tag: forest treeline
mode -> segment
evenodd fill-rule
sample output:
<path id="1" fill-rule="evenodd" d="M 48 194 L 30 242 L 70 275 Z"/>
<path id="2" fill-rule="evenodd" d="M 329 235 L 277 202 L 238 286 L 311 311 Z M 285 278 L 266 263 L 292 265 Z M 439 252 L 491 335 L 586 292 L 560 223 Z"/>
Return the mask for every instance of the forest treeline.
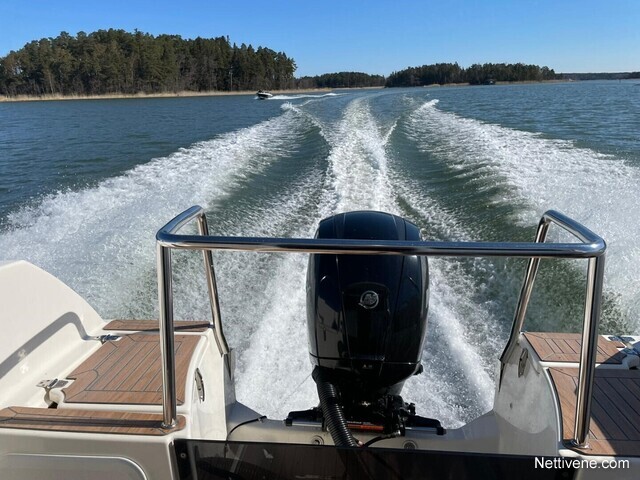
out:
<path id="1" fill-rule="evenodd" d="M 612 80 L 635 79 L 640 79 L 640 71 L 635 71 L 635 72 L 595 73 L 565 73 L 559 74 L 559 78 L 566 80 Z"/>
<path id="2" fill-rule="evenodd" d="M 295 87 L 295 61 L 282 52 L 276 52 L 268 48 L 231 44 L 228 37 L 184 39 L 177 35 L 162 35 L 156 36 L 138 31 L 131 33 L 121 30 L 108 29 L 87 34 L 80 31 L 75 37 L 63 31 L 59 36 L 34 41 L 0 59 L 0 94 L 12 96 L 53 94 L 70 95 L 89 95 L 118 93 L 129 94 L 141 92 L 150 93 L 188 91 L 282 89 Z"/>
<path id="3" fill-rule="evenodd" d="M 556 74 L 553 69 L 535 65 L 494 63 L 476 64 L 464 69 L 456 63 L 440 63 L 409 68 L 393 73 L 388 77 L 357 72 L 340 72 L 295 79 L 296 62 L 284 53 L 266 48 L 232 44 L 228 37 L 184 39 L 177 35 L 153 35 L 135 30 L 132 34 L 123 30 L 108 29 L 88 34 L 81 32 L 74 36 L 63 31 L 58 37 L 31 41 L 19 50 L 0 58 L 0 95 L 8 96 L 25 95 L 88 95 L 154 93 L 189 91 L 211 91 L 274 90 L 304 88 L 402 87 L 461 83 L 482 84 L 505 81 L 538 81 L 558 79 L 606 79 L 638 78 L 640 73 Z"/>
<path id="4" fill-rule="evenodd" d="M 474 85 L 490 83 L 500 81 L 510 82 L 515 81 L 539 81 L 556 79 L 556 75 L 553 69 L 520 63 L 512 64 L 495 64 L 489 63 L 472 65 L 467 68 L 462 68 L 456 63 L 440 63 L 436 64 L 426 65 L 418 67 L 411 67 L 391 74 L 387 79 L 386 87 L 398 87 L 421 86 L 435 84 L 444 84 L 467 83 Z"/>
<path id="5" fill-rule="evenodd" d="M 302 77 L 296 80 L 296 84 L 297 88 L 342 88 L 381 87 L 385 86 L 385 77 L 381 75 L 373 75 L 360 72 L 339 72 L 310 77 L 308 76 Z"/>

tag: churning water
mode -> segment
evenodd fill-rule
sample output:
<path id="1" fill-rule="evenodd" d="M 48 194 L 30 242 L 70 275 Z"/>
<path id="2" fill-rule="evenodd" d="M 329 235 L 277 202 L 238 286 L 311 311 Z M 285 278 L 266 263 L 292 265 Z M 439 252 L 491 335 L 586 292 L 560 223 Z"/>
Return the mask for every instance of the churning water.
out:
<path id="1" fill-rule="evenodd" d="M 196 203 L 205 207 L 213 233 L 227 235 L 311 237 L 320 219 L 338 212 L 360 209 L 382 210 L 406 217 L 423 228 L 425 238 L 436 240 L 533 240 L 537 220 L 546 209 L 556 209 L 580 221 L 604 237 L 609 246 L 602 330 L 619 333 L 639 330 L 640 319 L 640 224 L 636 207 L 640 198 L 640 88 L 625 82 L 588 82 L 569 84 L 394 90 L 318 95 L 287 95 L 260 102 L 250 97 L 197 98 L 0 104 L 0 260 L 26 259 L 59 277 L 86 298 L 104 318 L 157 318 L 154 235 L 157 229 L 178 213 Z M 429 330 L 423 357 L 424 373 L 407 381 L 404 398 L 417 404 L 418 414 L 439 418 L 447 427 L 456 427 L 491 409 L 497 360 L 507 338 L 525 264 L 521 260 L 431 259 Z M 237 393 L 239 400 L 275 419 L 317 403 L 307 351 L 305 297 L 306 255 L 219 253 L 215 255 L 225 333 L 238 354 Z M 584 263 L 570 261 L 543 265 L 527 323 L 530 329 L 578 330 L 583 300 Z M 175 254 L 176 317 L 183 319 L 208 319 L 208 304 L 200 254 L 180 252 Z"/>

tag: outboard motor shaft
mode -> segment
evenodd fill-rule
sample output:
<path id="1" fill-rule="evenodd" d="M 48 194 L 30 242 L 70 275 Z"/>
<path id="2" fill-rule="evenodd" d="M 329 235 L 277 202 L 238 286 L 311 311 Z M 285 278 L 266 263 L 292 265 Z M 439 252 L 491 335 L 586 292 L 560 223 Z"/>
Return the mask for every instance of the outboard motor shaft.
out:
<path id="1" fill-rule="evenodd" d="M 425 256 L 310 254 L 307 281 L 307 312 L 310 356 L 314 367 L 314 376 L 322 399 L 319 380 L 334 387 L 339 394 L 341 409 L 332 409 L 337 416 L 343 410 L 347 419 L 366 419 L 389 425 L 386 430 L 396 428 L 398 421 L 391 421 L 388 417 L 398 416 L 397 409 L 414 408 L 403 403 L 399 395 L 405 380 L 411 376 L 422 371 L 421 357 L 426 331 L 426 319 L 428 308 L 428 264 Z M 359 211 L 340 214 L 322 220 L 316 233 L 317 239 L 401 240 L 416 241 L 421 240 L 418 226 L 400 217 L 382 212 Z M 345 422 L 344 418 L 331 422 L 342 426 Z"/>

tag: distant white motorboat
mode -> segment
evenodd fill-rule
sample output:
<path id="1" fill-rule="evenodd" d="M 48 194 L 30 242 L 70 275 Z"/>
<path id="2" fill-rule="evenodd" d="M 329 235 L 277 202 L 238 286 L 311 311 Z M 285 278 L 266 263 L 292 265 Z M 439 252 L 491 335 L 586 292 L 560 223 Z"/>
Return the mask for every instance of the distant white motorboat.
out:
<path id="1" fill-rule="evenodd" d="M 256 95 L 257 95 L 258 98 L 262 100 L 271 98 L 274 95 L 269 92 L 263 91 L 264 90 L 259 90 Z"/>

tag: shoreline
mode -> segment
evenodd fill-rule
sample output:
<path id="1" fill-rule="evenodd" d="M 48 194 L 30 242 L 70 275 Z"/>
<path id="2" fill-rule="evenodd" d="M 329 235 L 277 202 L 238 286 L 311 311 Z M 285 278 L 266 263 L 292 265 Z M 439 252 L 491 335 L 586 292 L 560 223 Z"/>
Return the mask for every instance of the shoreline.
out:
<path id="1" fill-rule="evenodd" d="M 0 96 L 0 103 L 21 102 L 54 101 L 95 100 L 128 99 L 165 98 L 196 97 L 230 96 L 245 95 L 256 95 L 256 91 L 209 91 L 203 92 L 185 91 L 175 92 L 147 93 L 140 92 L 135 94 L 113 94 L 91 95 L 72 95 L 48 94 L 40 96 L 24 95 L 19 95 L 14 97 L 4 96 Z M 331 93 L 334 89 L 328 88 L 322 88 L 320 89 L 296 89 L 270 90 L 274 95 L 289 94 L 322 93 Z"/>
<path id="2" fill-rule="evenodd" d="M 0 96 L 0 103 L 23 102 L 54 101 L 93 100 L 165 98 L 196 97 L 239 96 L 256 95 L 256 91 L 211 91 L 199 92 L 191 91 L 148 93 L 139 92 L 135 94 L 115 94 L 89 95 L 72 95 L 48 94 L 39 96 L 27 95 L 19 95 L 14 97 L 6 96 Z M 353 90 L 366 90 L 383 89 L 388 87 L 344 87 L 345 88 L 318 88 L 296 89 L 270 90 L 275 95 L 329 93 L 336 91 Z M 493 85 L 516 85 L 531 84 L 564 83 L 572 81 L 565 79 L 556 80 L 528 81 L 498 81 Z M 450 83 L 442 85 L 434 84 L 412 87 L 389 87 L 390 88 L 426 88 L 479 86 L 466 83 Z"/>

